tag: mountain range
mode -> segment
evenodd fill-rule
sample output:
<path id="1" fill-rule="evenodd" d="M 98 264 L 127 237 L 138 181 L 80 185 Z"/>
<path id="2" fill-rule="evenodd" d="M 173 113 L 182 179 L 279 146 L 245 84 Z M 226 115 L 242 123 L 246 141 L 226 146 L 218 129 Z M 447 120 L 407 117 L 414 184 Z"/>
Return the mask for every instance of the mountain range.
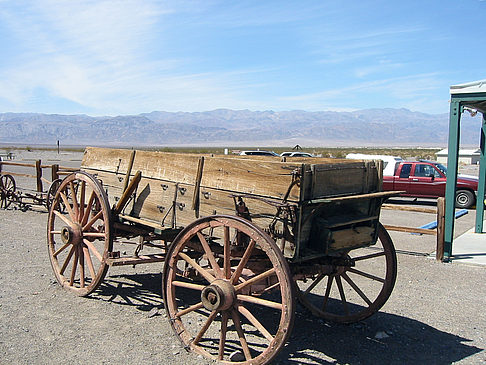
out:
<path id="1" fill-rule="evenodd" d="M 0 143 L 37 144 L 55 144 L 58 140 L 64 145 L 187 146 L 191 145 L 206 146 L 292 146 L 296 144 L 305 146 L 447 146 L 449 114 L 428 114 L 402 109 L 384 109 L 370 109 L 347 112 L 322 111 L 314 112 L 296 110 L 292 111 L 258 111 L 219 109 L 205 112 L 170 112 L 156 111 L 135 115 L 94 117 L 86 115 L 71 115 L 28 113 L 0 113 Z M 461 144 L 478 146 L 481 122 L 470 117 L 466 112 L 461 123 Z"/>

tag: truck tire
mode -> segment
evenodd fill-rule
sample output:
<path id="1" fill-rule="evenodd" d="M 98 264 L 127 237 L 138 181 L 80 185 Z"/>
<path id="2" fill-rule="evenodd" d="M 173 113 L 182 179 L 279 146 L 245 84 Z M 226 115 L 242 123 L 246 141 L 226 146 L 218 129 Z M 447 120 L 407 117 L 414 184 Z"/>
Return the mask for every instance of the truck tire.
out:
<path id="1" fill-rule="evenodd" d="M 474 194 L 470 191 L 466 190 L 458 190 L 456 193 L 456 207 L 459 208 L 469 208 L 475 204 L 475 198 Z"/>

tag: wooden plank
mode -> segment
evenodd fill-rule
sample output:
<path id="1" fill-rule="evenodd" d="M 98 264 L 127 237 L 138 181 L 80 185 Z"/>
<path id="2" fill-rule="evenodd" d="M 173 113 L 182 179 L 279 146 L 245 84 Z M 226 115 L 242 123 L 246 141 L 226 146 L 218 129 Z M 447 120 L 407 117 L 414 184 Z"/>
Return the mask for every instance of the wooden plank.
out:
<path id="1" fill-rule="evenodd" d="M 361 247 L 372 244 L 374 241 L 374 235 L 375 229 L 371 227 L 361 226 L 363 227 L 355 227 L 351 229 L 345 229 L 332 232 L 332 240 L 329 245 L 329 252 L 337 251 L 345 249 L 350 249 L 358 247 Z"/>
<path id="2" fill-rule="evenodd" d="M 30 167 L 35 168 L 36 166 L 36 164 L 30 164 L 24 163 L 12 162 L 2 161 L 2 165 L 8 166 L 6 165 L 13 166 Z"/>
<path id="3" fill-rule="evenodd" d="M 142 172 L 138 171 L 130 182 L 130 184 L 128 184 L 128 182 L 127 177 L 124 183 L 124 188 L 122 189 L 123 193 L 113 210 L 113 214 L 119 214 L 125 206 L 128 201 L 138 186 L 139 183 L 141 178 L 141 173 Z"/>
<path id="4" fill-rule="evenodd" d="M 204 172 L 201 181 L 201 187 L 211 188 L 277 198 L 282 199 L 292 180 L 293 171 L 300 169 L 302 159 L 282 162 L 276 159 L 239 156 L 234 157 L 224 156 L 206 155 L 205 160 Z M 141 151 L 137 151 L 133 165 L 133 169 L 142 171 L 144 177 L 191 184 L 195 185 L 200 155 Z M 328 184 L 319 184 L 319 195 L 333 195 L 332 189 L 343 185 L 347 181 L 352 181 L 348 174 L 355 175 L 357 169 L 367 170 L 363 162 L 347 160 L 335 160 L 323 159 L 306 159 L 313 162 L 317 171 L 321 171 L 325 174 L 331 174 Z M 127 150 L 104 149 L 88 147 L 85 152 L 82 164 L 83 169 L 89 169 L 119 173 L 127 170 L 131 151 Z M 359 184 L 351 183 L 353 187 L 344 193 L 359 193 L 363 190 L 361 180 Z M 289 200 L 299 201 L 299 192 L 295 191 Z M 369 180 L 374 187 L 377 179 L 371 176 Z M 372 169 L 368 169 L 370 174 L 375 174 Z M 370 186 L 367 190 L 373 190 Z"/>
<path id="5" fill-rule="evenodd" d="M 384 226 L 387 230 L 405 232 L 423 234 L 432 235 L 436 235 L 437 231 L 434 229 L 426 229 L 420 228 L 406 227 L 390 225 L 384 225 Z"/>
<path id="6" fill-rule="evenodd" d="M 430 208 L 414 207 L 399 205 L 389 204 L 382 204 L 382 209 L 393 210 L 398 210 L 415 212 L 426 213 L 436 214 L 438 209 L 434 208 Z"/>
<path id="7" fill-rule="evenodd" d="M 108 265 L 112 266 L 135 265 L 148 263 L 161 262 L 165 260 L 165 254 L 149 254 L 151 255 L 128 256 L 116 258 L 107 258 L 106 261 Z"/>
<path id="8" fill-rule="evenodd" d="M 134 149 L 131 154 L 126 172 L 124 181 L 123 186 L 123 190 L 124 192 L 127 188 L 129 181 L 130 175 L 133 165 L 133 163 L 136 151 Z"/>
<path id="9" fill-rule="evenodd" d="M 93 169 L 109 171 L 117 173 L 124 173 L 127 171 L 132 151 L 123 149 L 114 149 L 102 148 L 86 147 L 81 165 L 82 170 L 85 167 L 89 167 Z"/>
<path id="10" fill-rule="evenodd" d="M 13 176 L 23 177 L 32 178 L 36 178 L 36 175 L 20 173 L 11 172 L 5 171 L 1 171 L 0 174 L 3 175 L 8 175 L 6 174 Z"/>

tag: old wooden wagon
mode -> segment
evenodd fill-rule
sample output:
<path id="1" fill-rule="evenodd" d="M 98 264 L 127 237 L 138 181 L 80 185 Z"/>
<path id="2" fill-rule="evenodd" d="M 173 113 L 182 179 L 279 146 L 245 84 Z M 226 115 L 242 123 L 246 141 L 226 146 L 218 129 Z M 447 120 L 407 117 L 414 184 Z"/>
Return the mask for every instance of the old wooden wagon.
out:
<path id="1" fill-rule="evenodd" d="M 315 315 L 328 320 L 348 323 L 364 319 L 377 311 L 387 300 L 394 286 L 397 262 L 392 241 L 379 221 L 381 204 L 391 193 L 381 192 L 381 162 L 320 159 L 281 160 L 271 158 L 218 156 L 151 152 L 114 149 L 86 148 L 81 171 L 67 176 L 56 191 L 49 213 L 47 235 L 50 260 L 58 282 L 65 288 L 81 295 L 89 295 L 103 281 L 109 266 L 164 262 L 162 289 L 167 316 L 176 335 L 186 349 L 223 363 L 264 364 L 272 360 L 283 346 L 291 333 L 297 299 Z M 133 254 L 125 254 L 127 245 L 133 245 Z"/>

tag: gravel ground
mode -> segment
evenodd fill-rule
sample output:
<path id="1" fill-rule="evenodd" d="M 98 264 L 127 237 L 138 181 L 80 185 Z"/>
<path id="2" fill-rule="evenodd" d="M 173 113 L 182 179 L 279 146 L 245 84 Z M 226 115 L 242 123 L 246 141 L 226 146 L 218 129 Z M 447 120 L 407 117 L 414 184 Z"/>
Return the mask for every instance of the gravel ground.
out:
<path id="1" fill-rule="evenodd" d="M 46 212 L 40 209 L 26 211 L 0 209 L 0 286 L 0 363 L 29 364 L 69 363 L 74 364 L 96 363 L 111 364 L 210 364 L 206 360 L 181 348 L 164 314 L 160 288 L 162 264 L 155 264 L 127 267 L 111 268 L 105 281 L 96 292 L 87 298 L 81 298 L 65 291 L 56 282 L 49 263 L 46 244 Z M 298 305 L 291 339 L 274 363 L 285 364 L 486 364 L 486 285 L 486 268 L 459 264 L 442 264 L 426 256 L 435 250 L 435 237 L 392 232 L 392 237 L 398 252 L 398 279 L 391 297 L 380 312 L 363 322 L 352 325 L 337 325 L 318 320 Z M 434 220 L 433 216 L 383 210 L 382 219 L 384 223 L 417 226 Z M 469 214 L 456 221 L 456 234 L 472 227 L 475 215 Z M 67 162 L 79 163 L 79 156 L 63 156 Z"/>

